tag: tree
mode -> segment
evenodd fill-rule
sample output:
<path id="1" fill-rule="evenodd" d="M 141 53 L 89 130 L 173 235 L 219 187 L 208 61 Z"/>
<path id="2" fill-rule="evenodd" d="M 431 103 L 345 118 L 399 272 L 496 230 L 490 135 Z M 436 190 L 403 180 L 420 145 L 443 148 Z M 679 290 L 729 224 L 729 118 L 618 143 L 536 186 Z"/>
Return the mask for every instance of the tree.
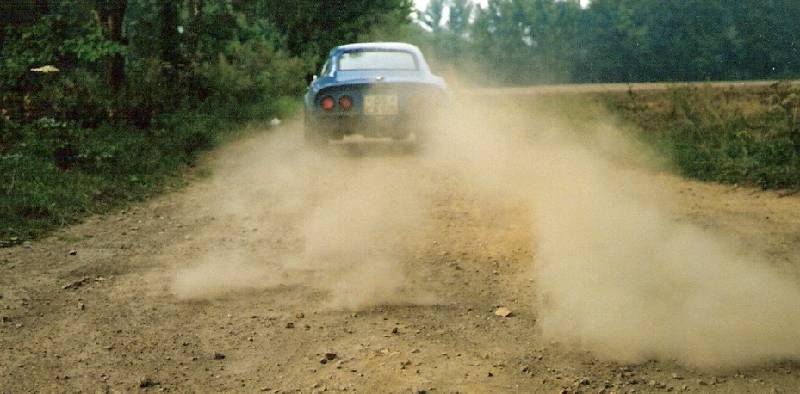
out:
<path id="1" fill-rule="evenodd" d="M 127 0 L 96 0 L 95 7 L 95 13 L 98 25 L 101 26 L 104 35 L 107 40 L 122 47 L 126 45 L 127 41 L 123 36 L 123 22 L 127 7 Z M 108 80 L 113 92 L 119 92 L 124 83 L 125 75 L 125 60 L 122 52 L 119 51 L 108 59 Z"/>
<path id="2" fill-rule="evenodd" d="M 313 58 L 318 63 L 333 46 L 354 42 L 359 35 L 368 31 L 374 27 L 386 24 L 400 24 L 408 22 L 412 6 L 411 0 L 333 0 L 322 2 L 315 0 L 253 0 L 240 2 L 239 9 L 249 16 L 259 18 L 270 22 L 285 36 L 287 48 L 293 55 Z"/>
<path id="3" fill-rule="evenodd" d="M 178 18 L 178 3 L 173 1 L 162 1 L 159 13 L 161 21 L 161 32 L 160 36 L 161 50 L 161 59 L 171 65 L 173 72 L 179 62 Z"/>
<path id="4" fill-rule="evenodd" d="M 448 28 L 451 32 L 460 37 L 464 35 L 469 27 L 474 5 L 471 0 L 451 0 L 448 9 L 449 11 Z"/>
<path id="5" fill-rule="evenodd" d="M 446 0 L 431 0 L 424 11 L 419 13 L 419 20 L 434 33 L 441 31 L 446 7 Z"/>
<path id="6" fill-rule="evenodd" d="M 640 64 L 643 59 L 652 58 L 646 52 L 648 47 L 645 37 L 647 28 L 638 20 L 634 11 L 636 0 L 596 0 L 591 2 L 585 16 L 586 31 L 582 36 L 585 53 L 581 57 L 577 72 L 577 78 L 583 81 L 598 82 L 602 81 L 617 82 L 632 82 L 643 79 L 644 73 Z"/>
<path id="7" fill-rule="evenodd" d="M 580 43 L 581 8 L 577 1 L 535 0 L 490 0 L 485 8 L 481 8 L 477 13 L 470 36 L 474 44 L 473 51 L 483 57 L 483 67 L 493 72 L 502 83 L 559 82 L 569 81 Z"/>
<path id="8" fill-rule="evenodd" d="M 800 2 L 789 0 L 775 0 L 766 2 L 755 0 L 742 0 L 730 5 L 735 26 L 732 32 L 737 46 L 735 56 L 735 63 L 740 72 L 741 78 L 757 78 L 761 77 L 776 78 L 786 78 L 796 74 L 800 68 L 800 25 L 795 21 L 800 20 Z"/>
<path id="9" fill-rule="evenodd" d="M 6 31 L 6 27 L 30 24 L 34 22 L 44 15 L 48 14 L 50 8 L 47 0 L 34 0 L 22 1 L 18 0 L 16 1 L 4 1 L 0 2 L 0 48 L 2 48 Z"/>

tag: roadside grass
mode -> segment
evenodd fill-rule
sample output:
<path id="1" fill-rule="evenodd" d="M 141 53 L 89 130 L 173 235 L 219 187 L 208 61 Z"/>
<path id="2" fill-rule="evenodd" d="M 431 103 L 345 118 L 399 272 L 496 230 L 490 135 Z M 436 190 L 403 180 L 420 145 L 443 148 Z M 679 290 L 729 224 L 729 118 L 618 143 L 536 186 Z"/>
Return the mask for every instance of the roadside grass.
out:
<path id="1" fill-rule="evenodd" d="M 754 186 L 766 189 L 790 189 L 800 187 L 800 90 L 787 83 L 778 83 L 767 89 L 747 89 L 675 86 L 664 92 L 651 92 L 604 95 L 597 97 L 602 103 L 625 122 L 637 126 L 640 138 L 669 160 L 681 175 L 705 181 Z"/>
<path id="2" fill-rule="evenodd" d="M 1 127 L 4 139 L 15 141 L 14 150 L 0 151 L 0 247 L 7 247 L 42 236 L 54 228 L 78 222 L 88 215 L 106 212 L 186 184 L 186 174 L 203 152 L 253 129 L 245 127 L 251 116 L 231 117 L 226 114 L 179 112 L 161 118 L 158 124 L 148 129 L 105 125 L 90 130 L 44 118 L 32 124 L 16 127 Z M 269 104 L 273 114 L 290 114 L 298 104 L 295 100 L 286 99 Z"/>
<path id="3" fill-rule="evenodd" d="M 636 144 L 635 149 L 644 154 L 639 158 L 654 162 L 655 166 L 698 180 L 757 187 L 764 189 L 800 190 L 800 88 L 786 81 L 766 87 L 729 87 L 677 84 L 665 90 L 589 93 L 558 92 L 509 97 L 492 97 L 492 100 L 526 109 L 534 120 L 537 114 L 545 114 L 566 123 L 571 131 L 593 133 L 598 125 L 610 124 Z"/>

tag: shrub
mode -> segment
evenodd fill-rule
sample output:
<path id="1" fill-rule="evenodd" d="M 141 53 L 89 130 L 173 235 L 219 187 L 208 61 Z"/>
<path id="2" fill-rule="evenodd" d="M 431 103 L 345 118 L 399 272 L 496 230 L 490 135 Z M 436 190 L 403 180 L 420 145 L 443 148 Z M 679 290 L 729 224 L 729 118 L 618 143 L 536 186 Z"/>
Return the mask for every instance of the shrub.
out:
<path id="1" fill-rule="evenodd" d="M 297 58 L 292 58 L 275 48 L 273 44 L 265 40 L 253 40 L 245 42 L 231 41 L 215 60 L 203 63 L 199 67 L 202 88 L 210 93 L 203 106 L 213 108 L 232 119 L 265 119 L 275 115 L 282 97 L 300 95 L 306 83 L 301 76 L 305 74 L 307 63 Z"/>

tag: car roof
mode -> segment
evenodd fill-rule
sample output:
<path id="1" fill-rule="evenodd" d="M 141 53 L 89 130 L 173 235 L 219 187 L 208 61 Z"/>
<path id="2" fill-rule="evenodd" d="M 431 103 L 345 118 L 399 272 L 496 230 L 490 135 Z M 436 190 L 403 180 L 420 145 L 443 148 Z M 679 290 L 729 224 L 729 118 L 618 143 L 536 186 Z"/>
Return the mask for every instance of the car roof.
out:
<path id="1" fill-rule="evenodd" d="M 401 51 L 412 53 L 418 60 L 420 71 L 430 75 L 430 69 L 425 60 L 424 56 L 419 48 L 411 44 L 399 42 L 366 42 L 362 43 L 355 43 L 338 46 L 332 49 L 329 55 L 330 58 L 337 57 L 344 53 L 358 51 L 368 51 L 372 50 Z"/>
<path id="2" fill-rule="evenodd" d="M 370 42 L 366 43 L 355 43 L 339 46 L 333 49 L 334 52 L 342 52 L 364 50 L 397 50 L 408 51 L 418 53 L 419 49 L 415 46 L 407 43 L 395 42 Z"/>

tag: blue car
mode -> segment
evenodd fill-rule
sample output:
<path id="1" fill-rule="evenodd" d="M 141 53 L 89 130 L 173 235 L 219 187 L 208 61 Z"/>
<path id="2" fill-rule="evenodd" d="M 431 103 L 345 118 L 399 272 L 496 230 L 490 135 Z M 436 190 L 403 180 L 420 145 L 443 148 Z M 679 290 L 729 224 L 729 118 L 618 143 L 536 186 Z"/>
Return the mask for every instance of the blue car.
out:
<path id="1" fill-rule="evenodd" d="M 306 141 L 315 145 L 325 144 L 332 140 L 342 139 L 345 135 L 359 134 L 365 137 L 388 138 L 400 140 L 414 139 L 421 142 L 431 132 L 436 118 L 448 99 L 447 87 L 443 79 L 433 75 L 420 50 L 415 46 L 403 43 L 359 43 L 336 47 L 332 50 L 319 76 L 314 77 L 304 98 L 305 113 L 304 134 Z"/>

